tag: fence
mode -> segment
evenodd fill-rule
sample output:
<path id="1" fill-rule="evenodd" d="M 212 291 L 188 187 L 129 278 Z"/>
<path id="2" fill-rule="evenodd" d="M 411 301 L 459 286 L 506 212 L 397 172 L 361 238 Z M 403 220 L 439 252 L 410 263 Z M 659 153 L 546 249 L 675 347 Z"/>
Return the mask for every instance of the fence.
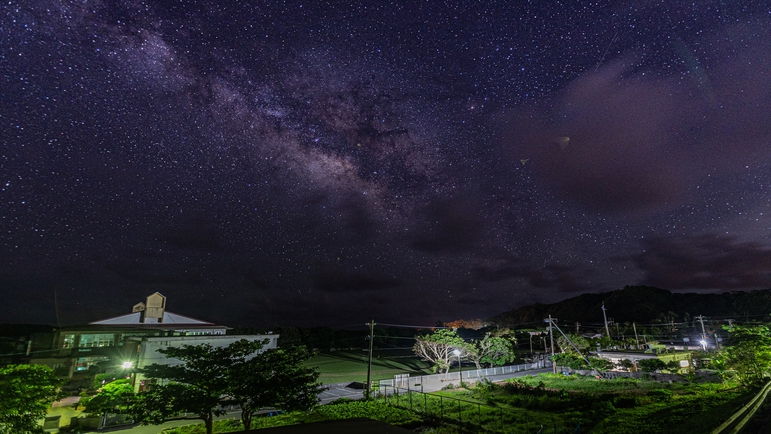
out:
<path id="1" fill-rule="evenodd" d="M 391 405 L 417 412 L 427 419 L 432 419 L 442 424 L 450 423 L 460 426 L 463 430 L 478 433 L 532 434 L 537 433 L 567 434 L 580 432 L 580 424 L 576 421 L 563 419 L 559 416 L 536 416 L 525 410 L 519 409 L 504 409 L 500 407 L 456 398 L 437 395 L 382 384 L 378 396 L 387 401 Z"/>
<path id="2" fill-rule="evenodd" d="M 460 386 L 461 380 L 464 382 L 477 382 L 483 379 L 497 375 L 501 375 L 530 370 L 551 367 L 551 361 L 543 360 L 535 363 L 531 363 L 491 368 L 448 373 L 444 374 L 436 374 L 413 377 L 403 376 L 398 376 L 394 379 L 378 381 L 380 388 L 386 387 L 397 388 L 404 388 L 412 390 L 419 390 L 422 392 L 434 390 L 438 390 L 450 384 L 454 386 Z"/>

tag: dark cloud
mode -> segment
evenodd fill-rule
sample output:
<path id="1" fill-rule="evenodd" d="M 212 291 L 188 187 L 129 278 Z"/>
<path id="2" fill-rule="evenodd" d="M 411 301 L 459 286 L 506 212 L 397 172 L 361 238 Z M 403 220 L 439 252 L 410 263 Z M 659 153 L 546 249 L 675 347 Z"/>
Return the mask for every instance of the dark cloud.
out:
<path id="1" fill-rule="evenodd" d="M 318 263 L 316 269 L 316 273 L 313 278 L 313 284 L 315 289 L 326 292 L 354 292 L 373 291 L 398 287 L 401 283 L 397 279 L 385 276 L 378 273 L 351 272 L 329 263 Z"/>
<path id="2" fill-rule="evenodd" d="M 657 237 L 644 239 L 644 252 L 630 257 L 638 267 L 646 273 L 643 284 L 669 289 L 719 289 L 723 290 L 742 289 L 755 289 L 771 287 L 771 250 L 757 242 L 739 242 L 733 237 L 708 234 L 699 236 Z"/>
<path id="3" fill-rule="evenodd" d="M 725 62 L 702 65 L 693 49 L 681 41 L 669 48 L 682 62 L 684 70 L 677 76 L 645 73 L 638 65 L 646 60 L 644 56 L 630 55 L 614 60 L 584 74 L 570 83 L 547 106 L 514 114 L 501 139 L 513 162 L 518 165 L 521 159 L 529 159 L 526 166 L 565 197 L 599 211 L 622 214 L 636 214 L 676 207 L 686 201 L 689 189 L 715 171 L 731 173 L 755 162 L 757 158 L 771 159 L 771 76 L 761 73 L 771 67 L 771 58 L 765 49 L 771 42 L 766 36 L 740 47 L 729 41 L 754 34 L 752 29 L 736 27 L 730 30 L 731 36 L 717 35 L 709 46 L 712 57 L 726 58 Z M 703 54 L 705 63 L 711 58 Z"/>

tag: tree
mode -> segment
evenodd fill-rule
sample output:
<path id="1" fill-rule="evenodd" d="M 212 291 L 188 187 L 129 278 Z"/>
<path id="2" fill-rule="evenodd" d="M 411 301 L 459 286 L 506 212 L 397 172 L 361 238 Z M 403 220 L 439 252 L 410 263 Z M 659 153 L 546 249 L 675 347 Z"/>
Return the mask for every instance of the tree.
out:
<path id="1" fill-rule="evenodd" d="M 647 373 L 654 372 L 658 370 L 666 369 L 667 365 L 665 362 L 657 358 L 653 358 L 649 359 L 642 359 L 637 362 L 642 372 Z"/>
<path id="2" fill-rule="evenodd" d="M 124 413 L 132 402 L 135 395 L 133 388 L 128 379 L 121 379 L 108 383 L 101 387 L 96 395 L 89 399 L 86 405 L 85 411 L 89 413 L 98 414 L 105 418 L 108 413 Z"/>
<path id="3" fill-rule="evenodd" d="M 0 433 L 6 434 L 17 434 L 42 432 L 42 428 L 38 426 L 39 420 L 45 417 L 47 410 L 53 402 L 64 396 L 60 390 L 61 382 L 50 368 L 40 365 L 10 365 L 0 367 Z"/>
<path id="4" fill-rule="evenodd" d="M 455 348 L 463 350 L 467 348 L 467 344 L 454 330 L 448 329 L 439 329 L 432 333 L 424 335 L 415 336 L 416 342 L 413 347 L 413 352 L 423 360 L 431 361 L 434 364 L 432 368 L 434 372 L 448 373 L 451 363 L 452 352 Z"/>
<path id="5" fill-rule="evenodd" d="M 480 340 L 475 340 L 465 346 L 465 350 L 467 358 L 475 363 L 477 369 L 481 369 L 481 364 L 487 364 L 491 367 L 514 361 L 516 358 L 512 341 L 504 337 L 498 337 L 492 336 L 489 332 Z"/>
<path id="6" fill-rule="evenodd" d="M 184 412 L 195 414 L 204 421 L 207 434 L 212 434 L 212 424 L 215 415 L 222 415 L 225 411 L 220 408 L 225 402 L 224 398 L 228 390 L 230 373 L 229 369 L 260 350 L 268 341 L 250 341 L 243 339 L 224 347 L 215 348 L 208 344 L 192 346 L 170 347 L 158 351 L 166 356 L 180 360 L 184 364 L 174 365 L 152 364 L 140 370 L 147 378 L 171 381 L 166 384 L 156 384 L 147 391 L 139 393 L 131 411 L 136 420 L 144 424 L 160 424 L 168 417 Z"/>
<path id="7" fill-rule="evenodd" d="M 260 408 L 271 406 L 289 410 L 308 410 L 317 404 L 321 386 L 317 382 L 319 375 L 315 368 L 306 368 L 301 364 L 311 356 L 303 347 L 287 349 L 270 349 L 264 352 L 259 352 L 267 341 L 248 341 L 243 339 L 225 347 L 215 348 L 207 344 L 159 350 L 163 355 L 183 361 L 184 365 L 151 365 L 141 370 L 148 378 L 163 379 L 171 383 L 154 385 L 149 391 L 138 394 L 131 413 L 143 424 L 160 424 L 168 417 L 184 412 L 197 414 L 204 422 L 208 434 L 212 432 L 213 416 L 224 414 L 223 406 L 235 402 L 240 405 L 245 429 L 249 429 L 254 415 Z"/>
<path id="8" fill-rule="evenodd" d="M 734 371 L 739 382 L 744 385 L 750 385 L 762 381 L 764 374 L 771 366 L 771 334 L 767 326 L 734 326 L 733 330 L 729 332 L 729 339 L 719 356 L 721 363 L 727 368 Z"/>
<path id="9" fill-rule="evenodd" d="M 582 354 L 591 345 L 589 340 L 578 335 L 572 334 L 567 334 L 569 338 Z M 566 353 L 575 352 L 575 349 L 571 346 L 569 341 L 563 336 L 561 335 L 555 338 L 555 344 L 557 345 L 561 352 Z"/>
<path id="10" fill-rule="evenodd" d="M 301 364 L 312 356 L 303 346 L 289 349 L 272 349 L 235 364 L 230 370 L 228 378 L 228 396 L 241 407 L 241 418 L 245 431 L 250 429 L 253 417 L 258 410 L 265 407 L 277 407 L 288 411 L 312 409 L 318 402 L 318 395 L 321 391 L 318 381 L 320 373 L 314 368 L 305 367 Z"/>

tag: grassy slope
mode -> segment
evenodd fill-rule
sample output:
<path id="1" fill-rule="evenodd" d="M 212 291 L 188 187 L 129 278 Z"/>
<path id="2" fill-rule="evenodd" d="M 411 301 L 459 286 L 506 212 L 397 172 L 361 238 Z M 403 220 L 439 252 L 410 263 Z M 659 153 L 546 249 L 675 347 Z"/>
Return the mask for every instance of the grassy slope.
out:
<path id="1" fill-rule="evenodd" d="M 528 384 L 535 386 L 540 382 L 548 389 L 576 391 L 599 395 L 650 396 L 651 392 L 664 390 L 672 392 L 671 397 L 661 396 L 653 400 L 643 398 L 644 405 L 638 405 L 631 408 L 618 408 L 590 430 L 592 434 L 659 433 L 677 432 L 681 434 L 709 432 L 725 420 L 754 395 L 752 391 L 734 389 L 726 390 L 719 384 L 707 384 L 663 383 L 626 379 L 618 379 L 610 381 L 576 377 L 541 376 L 524 379 Z"/>

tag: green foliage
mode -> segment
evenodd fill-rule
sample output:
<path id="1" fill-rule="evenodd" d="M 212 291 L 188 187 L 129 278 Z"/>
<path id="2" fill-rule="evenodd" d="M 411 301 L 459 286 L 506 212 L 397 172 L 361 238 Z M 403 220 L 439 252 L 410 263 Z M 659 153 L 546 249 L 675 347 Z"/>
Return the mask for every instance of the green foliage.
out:
<path id="1" fill-rule="evenodd" d="M 638 365 L 639 365 L 642 372 L 648 373 L 653 372 L 667 368 L 667 363 L 657 358 L 653 358 L 651 359 L 642 359 L 638 361 Z"/>
<path id="2" fill-rule="evenodd" d="M 614 364 L 608 360 L 603 358 L 597 358 L 593 357 L 588 359 L 590 363 L 589 367 L 596 370 L 601 371 L 606 371 L 611 370 L 614 366 Z"/>
<path id="3" fill-rule="evenodd" d="M 252 429 L 256 429 L 333 420 L 365 417 L 393 425 L 410 425 L 422 420 L 417 414 L 411 411 L 398 408 L 389 405 L 383 401 L 360 401 L 342 400 L 327 405 L 318 407 L 309 413 L 303 412 L 295 412 L 269 417 L 256 417 L 252 424 Z M 241 420 L 223 420 L 213 422 L 213 433 L 223 433 L 244 430 Z M 206 434 L 204 424 L 198 424 L 166 429 L 162 434 Z"/>
<path id="4" fill-rule="evenodd" d="M 9 365 L 0 367 L 0 433 L 17 434 L 33 433 L 42 431 L 38 425 L 38 421 L 44 417 L 47 410 L 54 401 L 63 397 L 60 390 L 61 382 L 50 368 L 40 365 Z"/>
<path id="5" fill-rule="evenodd" d="M 246 431 L 250 428 L 253 417 L 258 410 L 265 407 L 276 407 L 288 411 L 300 410 L 308 411 L 318 403 L 318 395 L 321 391 L 320 385 L 317 381 L 320 375 L 316 369 L 303 366 L 302 363 L 312 357 L 303 346 L 286 349 L 270 349 L 251 358 L 238 361 L 228 369 L 228 382 L 227 395 L 239 405 L 242 411 L 242 421 Z"/>
<path id="6" fill-rule="evenodd" d="M 771 368 L 771 333 L 767 326 L 737 326 L 730 332 L 728 341 L 718 357 L 718 365 L 725 369 L 731 370 L 739 382 L 743 385 L 751 385 L 761 382 L 765 373 Z"/>
<path id="7" fill-rule="evenodd" d="M 123 413 L 131 403 L 135 395 L 129 379 L 120 379 L 106 384 L 100 389 L 96 395 L 87 400 L 85 404 L 85 411 L 88 413 L 98 414 L 115 413 Z"/>
<path id="8" fill-rule="evenodd" d="M 307 422 L 311 422 L 323 420 L 333 420 L 366 417 L 393 425 L 405 425 L 421 420 L 414 412 L 390 406 L 386 402 L 377 400 L 378 401 L 359 401 L 347 402 L 335 405 L 318 406 L 308 417 Z"/>
<path id="9" fill-rule="evenodd" d="M 581 356 L 574 352 L 567 352 L 565 353 L 558 353 L 551 357 L 552 361 L 556 363 L 558 366 L 567 367 L 573 369 L 586 369 L 587 367 L 585 360 Z"/>
<path id="10" fill-rule="evenodd" d="M 93 389 L 95 390 L 100 388 L 107 384 L 120 378 L 124 378 L 115 373 L 104 373 L 100 374 L 95 374 L 93 381 Z"/>
<path id="11" fill-rule="evenodd" d="M 482 341 L 474 341 L 474 347 L 477 351 L 479 358 L 479 362 L 483 364 L 487 364 L 491 367 L 505 365 L 505 364 L 516 360 L 516 355 L 514 351 L 514 343 L 517 341 L 506 337 L 497 337 L 486 334 Z"/>
<path id="12" fill-rule="evenodd" d="M 585 352 L 591 346 L 591 342 L 587 339 L 575 334 L 566 334 L 570 340 L 570 342 L 564 336 L 560 335 L 556 337 L 555 342 L 559 348 L 561 352 L 566 353 L 573 353 L 576 351 L 570 343 L 571 342 L 576 346 L 581 353 Z"/>
<path id="13" fill-rule="evenodd" d="M 664 369 L 672 373 L 679 373 L 682 368 L 679 361 L 671 360 L 670 361 L 666 363 Z"/>
<path id="14" fill-rule="evenodd" d="M 215 348 L 207 344 L 194 346 L 184 345 L 179 348 L 170 347 L 159 351 L 168 357 L 180 360 L 184 364 L 174 365 L 151 365 L 141 370 L 148 378 L 167 380 L 166 384 L 155 385 L 148 391 L 138 394 L 130 410 L 137 420 L 144 424 L 157 424 L 169 417 L 183 412 L 196 414 L 203 421 L 208 433 L 212 433 L 214 416 L 224 414 L 222 406 L 236 402 L 241 408 L 241 419 L 245 428 L 249 429 L 255 415 L 261 407 L 280 407 L 287 410 L 307 410 L 316 405 L 320 391 L 317 370 L 302 365 L 311 355 L 302 347 L 275 349 L 260 352 L 266 341 L 250 341 L 242 339 L 225 347 Z"/>
<path id="15" fill-rule="evenodd" d="M 620 363 L 620 366 L 624 368 L 628 371 L 629 371 L 635 366 L 633 362 L 631 360 L 627 359 L 623 359 Z"/>
<path id="16" fill-rule="evenodd" d="M 194 413 L 204 421 L 208 434 L 212 434 L 212 423 L 215 415 L 225 414 L 220 406 L 225 404 L 223 397 L 228 392 L 228 369 L 261 349 L 265 341 L 250 341 L 243 339 L 225 347 L 215 348 L 208 344 L 204 344 L 193 346 L 169 347 L 158 351 L 168 357 L 180 360 L 184 364 L 174 365 L 152 364 L 141 370 L 145 376 L 152 379 L 163 379 L 171 383 L 153 386 L 149 391 L 139 393 L 131 411 L 136 420 L 144 424 L 159 424 L 166 418 L 184 412 Z"/>

